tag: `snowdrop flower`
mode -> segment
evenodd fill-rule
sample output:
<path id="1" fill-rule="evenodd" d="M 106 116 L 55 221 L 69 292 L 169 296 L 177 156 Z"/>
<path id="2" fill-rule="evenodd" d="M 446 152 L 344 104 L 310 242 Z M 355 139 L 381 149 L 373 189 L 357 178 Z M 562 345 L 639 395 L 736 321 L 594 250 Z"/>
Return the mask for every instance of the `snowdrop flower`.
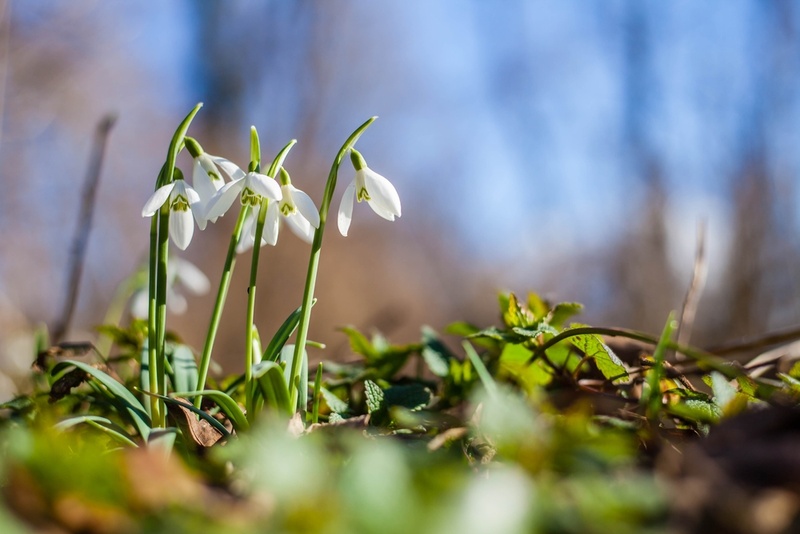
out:
<path id="1" fill-rule="evenodd" d="M 276 201 L 281 200 L 281 192 L 280 188 L 274 179 L 266 175 L 255 172 L 250 172 L 246 174 L 237 167 L 238 172 L 234 171 L 232 175 L 234 179 L 220 188 L 209 201 L 204 214 L 207 219 L 213 220 L 225 213 L 230 207 L 235 199 L 239 194 L 241 203 L 252 208 L 258 208 L 264 197 Z"/>
<path id="2" fill-rule="evenodd" d="M 369 168 L 360 153 L 354 149 L 351 149 L 351 160 L 356 170 L 355 178 L 347 187 L 342 198 L 338 214 L 338 227 L 341 234 L 347 236 L 352 218 L 353 205 L 356 198 L 359 202 L 366 201 L 375 213 L 387 220 L 392 221 L 397 217 L 401 217 L 401 203 L 396 190 L 389 180 Z"/>
<path id="3" fill-rule="evenodd" d="M 287 172 L 282 168 L 280 169 L 281 197 L 278 202 L 270 202 L 268 205 L 262 237 L 261 245 L 277 245 L 281 217 L 285 220 L 291 230 L 299 237 L 310 244 L 313 240 L 315 231 L 319 226 L 320 222 L 319 213 L 313 201 L 307 194 L 293 186 Z M 249 213 L 243 225 L 242 236 L 237 246 L 237 254 L 247 250 L 254 245 L 257 220 L 257 212 L 254 210 Z"/>
<path id="4" fill-rule="evenodd" d="M 271 204 L 270 209 L 280 213 L 281 217 L 285 220 L 294 233 L 309 244 L 313 241 L 315 230 L 319 227 L 320 221 L 319 213 L 312 199 L 304 192 L 293 186 L 288 173 L 281 167 L 280 172 L 280 178 L 282 198 L 278 204 Z M 270 231 L 274 230 L 273 241 L 277 242 L 278 231 L 277 216 L 270 217 L 269 212 L 267 216 L 270 220 L 274 219 L 275 223 L 269 227 Z M 265 232 L 267 227 L 265 223 Z"/>
<path id="5" fill-rule="evenodd" d="M 204 215 L 210 201 L 217 192 L 225 183 L 223 176 L 217 168 L 221 169 L 232 179 L 237 179 L 244 176 L 244 172 L 236 165 L 228 159 L 206 153 L 199 144 L 192 137 L 185 137 L 185 143 L 187 149 L 193 157 L 193 171 L 192 178 L 193 186 L 200 196 L 200 203 L 194 208 L 203 216 L 198 219 L 198 225 L 201 230 L 205 229 L 208 219 Z M 215 223 L 217 217 L 210 220 Z"/>
<path id="6" fill-rule="evenodd" d="M 152 217 L 167 201 L 170 212 L 169 221 L 169 234 L 176 246 L 182 250 L 187 248 L 192 239 L 194 227 L 192 206 L 200 201 L 199 194 L 180 177 L 172 182 L 157 189 L 147 201 L 142 211 L 142 217 Z M 194 218 L 198 220 L 198 226 L 203 215 L 194 211 Z M 179 170 L 175 168 L 176 176 L 182 176 Z"/>
<path id="7" fill-rule="evenodd" d="M 167 269 L 167 307 L 169 311 L 178 314 L 183 314 L 188 308 L 187 299 L 176 288 L 183 287 L 187 293 L 194 295 L 202 295 L 208 292 L 210 288 L 210 282 L 204 273 L 195 265 L 184 259 L 171 257 Z M 141 288 L 136 291 L 131 300 L 131 314 L 137 318 L 144 318 L 148 317 L 149 293 L 146 275 L 142 281 Z"/>

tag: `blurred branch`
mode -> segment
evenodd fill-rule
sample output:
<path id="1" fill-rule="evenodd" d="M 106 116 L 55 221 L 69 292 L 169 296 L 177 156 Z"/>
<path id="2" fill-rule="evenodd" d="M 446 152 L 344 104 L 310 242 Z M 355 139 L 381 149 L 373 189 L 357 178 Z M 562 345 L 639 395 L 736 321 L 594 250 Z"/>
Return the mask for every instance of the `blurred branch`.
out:
<path id="1" fill-rule="evenodd" d="M 705 247 L 706 235 L 706 225 L 705 221 L 701 221 L 698 226 L 697 235 L 697 243 L 692 278 L 685 297 L 681 314 L 677 337 L 678 345 L 688 345 L 693 327 L 697 309 L 702 291 L 705 284 L 707 268 L 706 267 Z M 680 360 L 683 359 L 683 355 L 676 352 L 675 357 Z"/>
<path id="2" fill-rule="evenodd" d="M 108 114 L 97 125 L 91 154 L 82 192 L 78 225 L 73 237 L 67 274 L 67 289 L 60 321 L 52 328 L 52 342 L 57 343 L 61 341 L 71 324 L 77 299 L 80 280 L 82 273 L 95 204 L 96 193 L 109 132 L 117 119 L 114 115 Z"/>

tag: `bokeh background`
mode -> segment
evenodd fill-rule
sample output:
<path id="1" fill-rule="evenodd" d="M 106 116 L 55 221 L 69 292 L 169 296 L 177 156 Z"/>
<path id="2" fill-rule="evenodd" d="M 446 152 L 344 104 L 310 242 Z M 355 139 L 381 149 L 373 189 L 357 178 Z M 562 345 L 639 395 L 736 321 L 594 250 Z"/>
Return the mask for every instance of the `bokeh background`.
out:
<path id="1" fill-rule="evenodd" d="M 335 328 L 350 324 L 368 332 L 380 330 L 394 342 L 415 342 L 424 323 L 439 329 L 458 319 L 488 325 L 497 319 L 497 291 L 536 292 L 554 300 L 582 301 L 588 307 L 582 321 L 659 331 L 669 311 L 681 307 L 692 274 L 699 224 L 705 224 L 707 276 L 691 341 L 709 345 L 800 321 L 800 248 L 797 213 L 800 134 L 800 6 L 790 0 L 644 1 L 419 0 L 189 1 L 142 2 L 5 0 L 0 7 L 0 363 L 8 376 L 28 369 L 31 331 L 38 323 L 58 324 L 64 306 L 71 241 L 96 127 L 110 113 L 117 119 L 109 135 L 75 315 L 65 339 L 92 339 L 119 286 L 146 261 L 149 221 L 140 217 L 178 121 L 199 101 L 206 103 L 189 131 L 208 151 L 247 165 L 249 125 L 258 127 L 266 160 L 292 137 L 300 141 L 285 164 L 295 183 L 319 202 L 332 157 L 347 135 L 370 115 L 381 116 L 357 145 L 373 168 L 393 180 L 403 200 L 403 218 L 389 224 L 359 204 L 348 239 L 338 235 L 333 224 L 325 237 L 311 337 L 328 345 L 324 358 L 348 358 L 347 341 Z M 263 336 L 269 335 L 300 301 L 309 247 L 285 231 L 277 247 L 264 249 L 256 319 Z M 249 253 L 240 257 L 215 355 L 232 370 L 240 369 Z M 228 215 L 196 237 L 184 256 L 217 282 L 234 217 Z M 189 310 L 168 323 L 195 347 L 201 347 L 213 300 L 212 294 L 188 298 Z M 345 170 L 333 207 L 351 173 Z"/>

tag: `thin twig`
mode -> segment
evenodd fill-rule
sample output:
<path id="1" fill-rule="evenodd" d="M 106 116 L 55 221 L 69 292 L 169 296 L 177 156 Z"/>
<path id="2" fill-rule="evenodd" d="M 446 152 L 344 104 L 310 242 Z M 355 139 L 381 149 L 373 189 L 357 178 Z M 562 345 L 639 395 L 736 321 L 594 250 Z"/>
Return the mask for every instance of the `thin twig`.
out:
<path id="1" fill-rule="evenodd" d="M 91 154 L 82 192 L 78 223 L 71 245 L 70 256 L 67 272 L 67 286 L 63 309 L 59 321 L 52 329 L 52 339 L 54 343 L 61 341 L 71 324 L 77 300 L 80 280 L 83 268 L 95 204 L 96 193 L 105 152 L 108 135 L 116 120 L 115 115 L 107 115 L 97 125 Z"/>
<path id="2" fill-rule="evenodd" d="M 697 241 L 692 278 L 684 300 L 678 329 L 677 338 L 678 345 L 687 346 L 689 343 L 700 298 L 706 279 L 707 269 L 705 248 L 706 236 L 706 222 L 703 220 L 699 222 L 697 230 Z M 675 360 L 682 360 L 686 357 L 679 352 L 675 354 Z"/>
<path id="3" fill-rule="evenodd" d="M 707 351 L 715 354 L 721 356 L 758 349 L 762 349 L 771 346 L 794 341 L 800 339 L 800 326 L 794 326 L 785 329 L 749 338 L 745 338 L 708 348 Z"/>

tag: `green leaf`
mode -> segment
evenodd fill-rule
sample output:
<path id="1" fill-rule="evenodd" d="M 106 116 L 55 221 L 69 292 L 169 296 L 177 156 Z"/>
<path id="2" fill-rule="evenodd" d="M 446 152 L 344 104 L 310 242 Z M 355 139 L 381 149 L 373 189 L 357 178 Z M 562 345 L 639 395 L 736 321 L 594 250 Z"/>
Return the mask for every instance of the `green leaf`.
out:
<path id="1" fill-rule="evenodd" d="M 271 361 L 263 361 L 253 366 L 253 377 L 258 385 L 258 390 L 268 405 L 272 406 L 280 412 L 290 415 L 295 411 L 290 405 L 289 389 L 284 374 L 284 369 L 276 363 Z"/>
<path id="2" fill-rule="evenodd" d="M 331 411 L 336 413 L 343 414 L 347 413 L 349 410 L 348 404 L 326 388 L 322 387 L 321 390 L 321 394 Z"/>
<path id="3" fill-rule="evenodd" d="M 488 394 L 493 398 L 497 395 L 498 388 L 494 380 L 478 354 L 469 342 L 465 341 L 462 344 L 469 360 L 475 369 Z"/>
<path id="4" fill-rule="evenodd" d="M 711 385 L 714 395 L 713 402 L 723 411 L 725 411 L 726 407 L 737 395 L 737 391 L 724 376 L 716 372 L 711 372 Z"/>
<path id="5" fill-rule="evenodd" d="M 299 307 L 290 314 L 278 329 L 269 343 L 263 354 L 262 360 L 271 361 L 277 361 L 281 351 L 290 337 L 297 329 L 302 313 L 302 307 Z M 313 309 L 316 299 L 313 299 L 311 305 Z"/>
<path id="6" fill-rule="evenodd" d="M 512 331 L 516 334 L 524 338 L 535 339 L 542 335 L 547 334 L 557 335 L 560 332 L 555 328 L 544 322 L 535 324 L 533 328 L 512 327 Z"/>
<path id="7" fill-rule="evenodd" d="M 106 392 L 110 399 L 123 408 L 123 412 L 127 413 L 133 423 L 136 427 L 141 437 L 146 440 L 151 429 L 151 421 L 145 409 L 135 396 L 123 385 L 102 371 L 82 362 L 67 360 L 55 365 L 51 372 L 52 376 L 70 367 L 76 367 L 86 372 L 100 384 L 104 387 Z"/>
<path id="8" fill-rule="evenodd" d="M 605 344 L 600 336 L 595 334 L 581 334 L 569 338 L 570 342 L 587 356 L 593 359 L 598 369 L 603 375 L 607 379 L 617 382 L 627 378 L 628 374 L 623 363 L 609 347 Z"/>
<path id="9" fill-rule="evenodd" d="M 197 389 L 198 375 L 197 365 L 192 349 L 185 345 L 177 345 L 173 347 L 171 355 L 172 363 L 173 381 L 174 389 L 180 391 L 193 391 Z"/>
<path id="10" fill-rule="evenodd" d="M 136 443 L 132 440 L 125 430 L 110 420 L 102 416 L 90 415 L 80 415 L 63 420 L 56 424 L 55 428 L 62 431 L 80 424 L 85 424 L 103 432 L 115 440 L 128 446 L 137 447 Z"/>
<path id="11" fill-rule="evenodd" d="M 551 370 L 544 363 L 542 359 L 537 360 L 531 364 L 527 364 L 533 352 L 521 344 L 508 343 L 504 346 L 499 358 L 500 366 L 500 372 L 512 377 L 522 384 L 528 392 L 532 391 L 551 382 L 553 377 Z"/>
<path id="12" fill-rule="evenodd" d="M 548 313 L 550 306 L 548 302 L 540 297 L 537 293 L 529 292 L 527 300 L 527 306 L 533 316 L 534 320 L 538 321 L 544 318 Z"/>
<path id="13" fill-rule="evenodd" d="M 383 390 L 374 382 L 370 380 L 365 380 L 364 384 L 365 390 L 366 401 L 368 413 L 372 414 L 380 411 L 385 407 Z"/>
<path id="14" fill-rule="evenodd" d="M 200 396 L 210 399 L 215 402 L 220 409 L 230 420 L 234 430 L 238 433 L 249 431 L 249 423 L 238 403 L 231 397 L 222 391 L 214 390 L 205 390 L 203 391 L 186 391 L 173 393 L 173 396 L 189 398 Z"/>
<path id="15" fill-rule="evenodd" d="M 308 354 L 304 347 L 302 351 L 302 360 L 300 363 L 300 370 L 299 377 L 297 406 L 292 407 L 292 412 L 300 410 L 306 410 L 308 401 Z M 279 362 L 285 364 L 284 369 L 284 376 L 285 382 L 288 387 L 294 357 L 295 349 L 295 345 L 287 345 L 280 352 Z"/>
<path id="16" fill-rule="evenodd" d="M 378 351 L 373 346 L 370 340 L 362 333 L 353 327 L 344 327 L 340 330 L 346 334 L 350 342 L 351 348 L 355 353 L 363 356 L 368 361 L 375 361 L 378 357 Z"/>
<path id="17" fill-rule="evenodd" d="M 667 412 L 672 415 L 680 417 L 687 420 L 699 423 L 717 423 L 721 415 L 721 411 L 715 403 L 694 399 L 690 399 L 685 401 L 674 403 L 667 406 Z"/>
<path id="18" fill-rule="evenodd" d="M 582 304 L 575 302 L 566 302 L 557 304 L 549 313 L 549 316 L 547 322 L 554 327 L 558 328 L 562 327 L 567 320 L 580 313 L 584 308 Z"/>

